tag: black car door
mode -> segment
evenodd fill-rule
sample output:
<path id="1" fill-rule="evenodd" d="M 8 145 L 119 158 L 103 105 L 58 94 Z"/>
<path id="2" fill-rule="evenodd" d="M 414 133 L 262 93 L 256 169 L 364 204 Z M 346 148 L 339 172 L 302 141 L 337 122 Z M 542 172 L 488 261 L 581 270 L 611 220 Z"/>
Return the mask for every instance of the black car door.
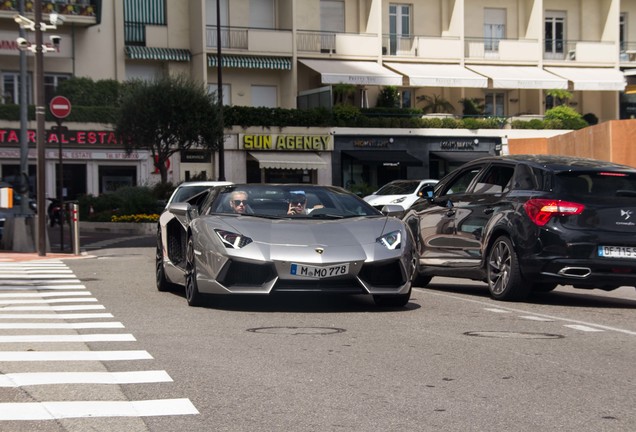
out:
<path id="1" fill-rule="evenodd" d="M 475 178 L 483 168 L 485 164 L 476 164 L 464 168 L 460 168 L 446 179 L 442 180 L 441 184 L 436 190 L 435 196 L 429 201 L 424 201 L 413 207 L 411 212 L 405 219 L 414 234 L 420 260 L 420 265 L 438 267 L 447 267 L 456 262 L 462 247 L 461 240 L 457 235 L 457 203 L 463 203 L 465 194 Z"/>

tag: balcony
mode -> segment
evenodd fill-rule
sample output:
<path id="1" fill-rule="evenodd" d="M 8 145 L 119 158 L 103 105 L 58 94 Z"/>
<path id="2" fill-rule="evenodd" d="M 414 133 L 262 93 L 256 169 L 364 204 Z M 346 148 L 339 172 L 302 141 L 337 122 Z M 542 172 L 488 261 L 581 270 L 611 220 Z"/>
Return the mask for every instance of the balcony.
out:
<path id="1" fill-rule="evenodd" d="M 466 37 L 464 43 L 464 55 L 466 59 L 473 60 L 491 60 L 505 62 L 538 62 L 540 58 L 540 45 L 538 40 L 528 39 L 508 39 L 486 38 Z"/>
<path id="2" fill-rule="evenodd" d="M 93 0 L 65 0 L 47 1 L 43 0 L 42 3 L 43 20 L 49 20 L 46 14 L 50 14 L 54 12 L 64 16 L 65 21 L 74 25 L 87 26 L 97 24 L 100 13 L 98 7 L 99 1 Z M 0 0 L 0 19 L 5 18 L 13 19 L 14 15 L 19 12 L 19 0 Z M 34 2 L 30 0 L 25 0 L 25 14 L 30 18 L 33 14 Z"/>
<path id="3" fill-rule="evenodd" d="M 404 36 L 392 34 L 384 34 L 382 38 L 382 52 L 384 56 L 391 56 L 413 58 L 424 58 L 430 60 L 452 60 L 459 61 L 462 57 L 461 41 L 458 37 L 451 38 L 447 37 L 443 38 L 430 37 L 426 36 Z"/>
<path id="4" fill-rule="evenodd" d="M 235 52 L 242 52 L 292 55 L 292 32 L 289 30 L 237 27 L 222 27 L 220 28 L 221 44 L 221 48 Z M 216 50 L 218 42 L 217 37 L 217 26 L 206 26 L 206 48 L 209 50 Z"/>
<path id="5" fill-rule="evenodd" d="M 338 33 L 307 30 L 298 30 L 296 40 L 298 54 L 334 54 L 351 57 L 363 57 L 376 56 L 379 54 L 377 46 L 378 40 L 377 35 L 373 34 L 345 33 Z"/>
<path id="6" fill-rule="evenodd" d="M 543 57 L 545 61 L 565 62 L 598 63 L 612 65 L 618 61 L 617 54 L 617 43 L 611 42 L 587 41 L 546 39 L 544 43 L 544 50 Z"/>

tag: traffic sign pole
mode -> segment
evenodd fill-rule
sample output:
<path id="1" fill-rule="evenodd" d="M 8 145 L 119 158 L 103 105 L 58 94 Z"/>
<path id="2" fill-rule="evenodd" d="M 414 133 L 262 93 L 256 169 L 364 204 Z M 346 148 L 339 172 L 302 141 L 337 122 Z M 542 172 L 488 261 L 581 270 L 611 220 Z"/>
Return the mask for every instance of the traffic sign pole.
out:
<path id="1" fill-rule="evenodd" d="M 57 127 L 56 131 L 58 139 L 59 147 L 58 187 L 57 198 L 59 205 L 60 240 L 60 247 L 62 252 L 64 252 L 64 223 L 66 218 L 65 215 L 64 199 L 63 172 L 63 154 L 62 143 L 64 136 L 64 132 L 62 126 L 62 119 L 66 118 L 71 113 L 71 103 L 65 96 L 55 96 L 50 102 L 49 107 L 52 114 L 56 119 Z M 55 205 L 54 201 L 51 205 Z"/>

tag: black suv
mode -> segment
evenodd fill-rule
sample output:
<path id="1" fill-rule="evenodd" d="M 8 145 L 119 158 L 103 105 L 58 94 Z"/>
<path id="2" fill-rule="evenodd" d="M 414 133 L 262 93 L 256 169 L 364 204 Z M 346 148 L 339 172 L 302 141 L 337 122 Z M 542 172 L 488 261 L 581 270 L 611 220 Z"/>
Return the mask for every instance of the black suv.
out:
<path id="1" fill-rule="evenodd" d="M 434 188 L 430 187 L 403 217 L 413 234 L 418 252 L 416 286 L 426 286 L 434 275 L 487 281 L 491 296 L 499 300 L 516 301 L 525 299 L 532 290 L 545 292 L 553 290 L 559 284 L 583 288 L 597 288 L 610 291 L 621 286 L 636 286 L 636 168 L 603 161 L 563 156 L 539 155 L 516 155 L 482 158 L 466 164 L 446 176 Z"/>

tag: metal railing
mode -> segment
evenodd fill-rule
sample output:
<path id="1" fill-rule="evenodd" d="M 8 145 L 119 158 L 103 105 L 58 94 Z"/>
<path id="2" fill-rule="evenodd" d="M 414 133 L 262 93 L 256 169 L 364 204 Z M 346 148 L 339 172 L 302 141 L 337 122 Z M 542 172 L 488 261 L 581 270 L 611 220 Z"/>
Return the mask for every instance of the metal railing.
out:
<path id="1" fill-rule="evenodd" d="M 227 49 L 248 50 L 248 28 L 242 27 L 235 27 L 221 26 L 220 29 L 221 47 Z M 218 47 L 217 30 L 217 26 L 208 26 L 206 28 L 206 47 L 209 49 Z"/>
<path id="2" fill-rule="evenodd" d="M 296 38 L 297 49 L 299 52 L 322 53 L 336 53 L 336 33 L 332 32 L 328 32 L 305 30 L 298 30 Z"/>

